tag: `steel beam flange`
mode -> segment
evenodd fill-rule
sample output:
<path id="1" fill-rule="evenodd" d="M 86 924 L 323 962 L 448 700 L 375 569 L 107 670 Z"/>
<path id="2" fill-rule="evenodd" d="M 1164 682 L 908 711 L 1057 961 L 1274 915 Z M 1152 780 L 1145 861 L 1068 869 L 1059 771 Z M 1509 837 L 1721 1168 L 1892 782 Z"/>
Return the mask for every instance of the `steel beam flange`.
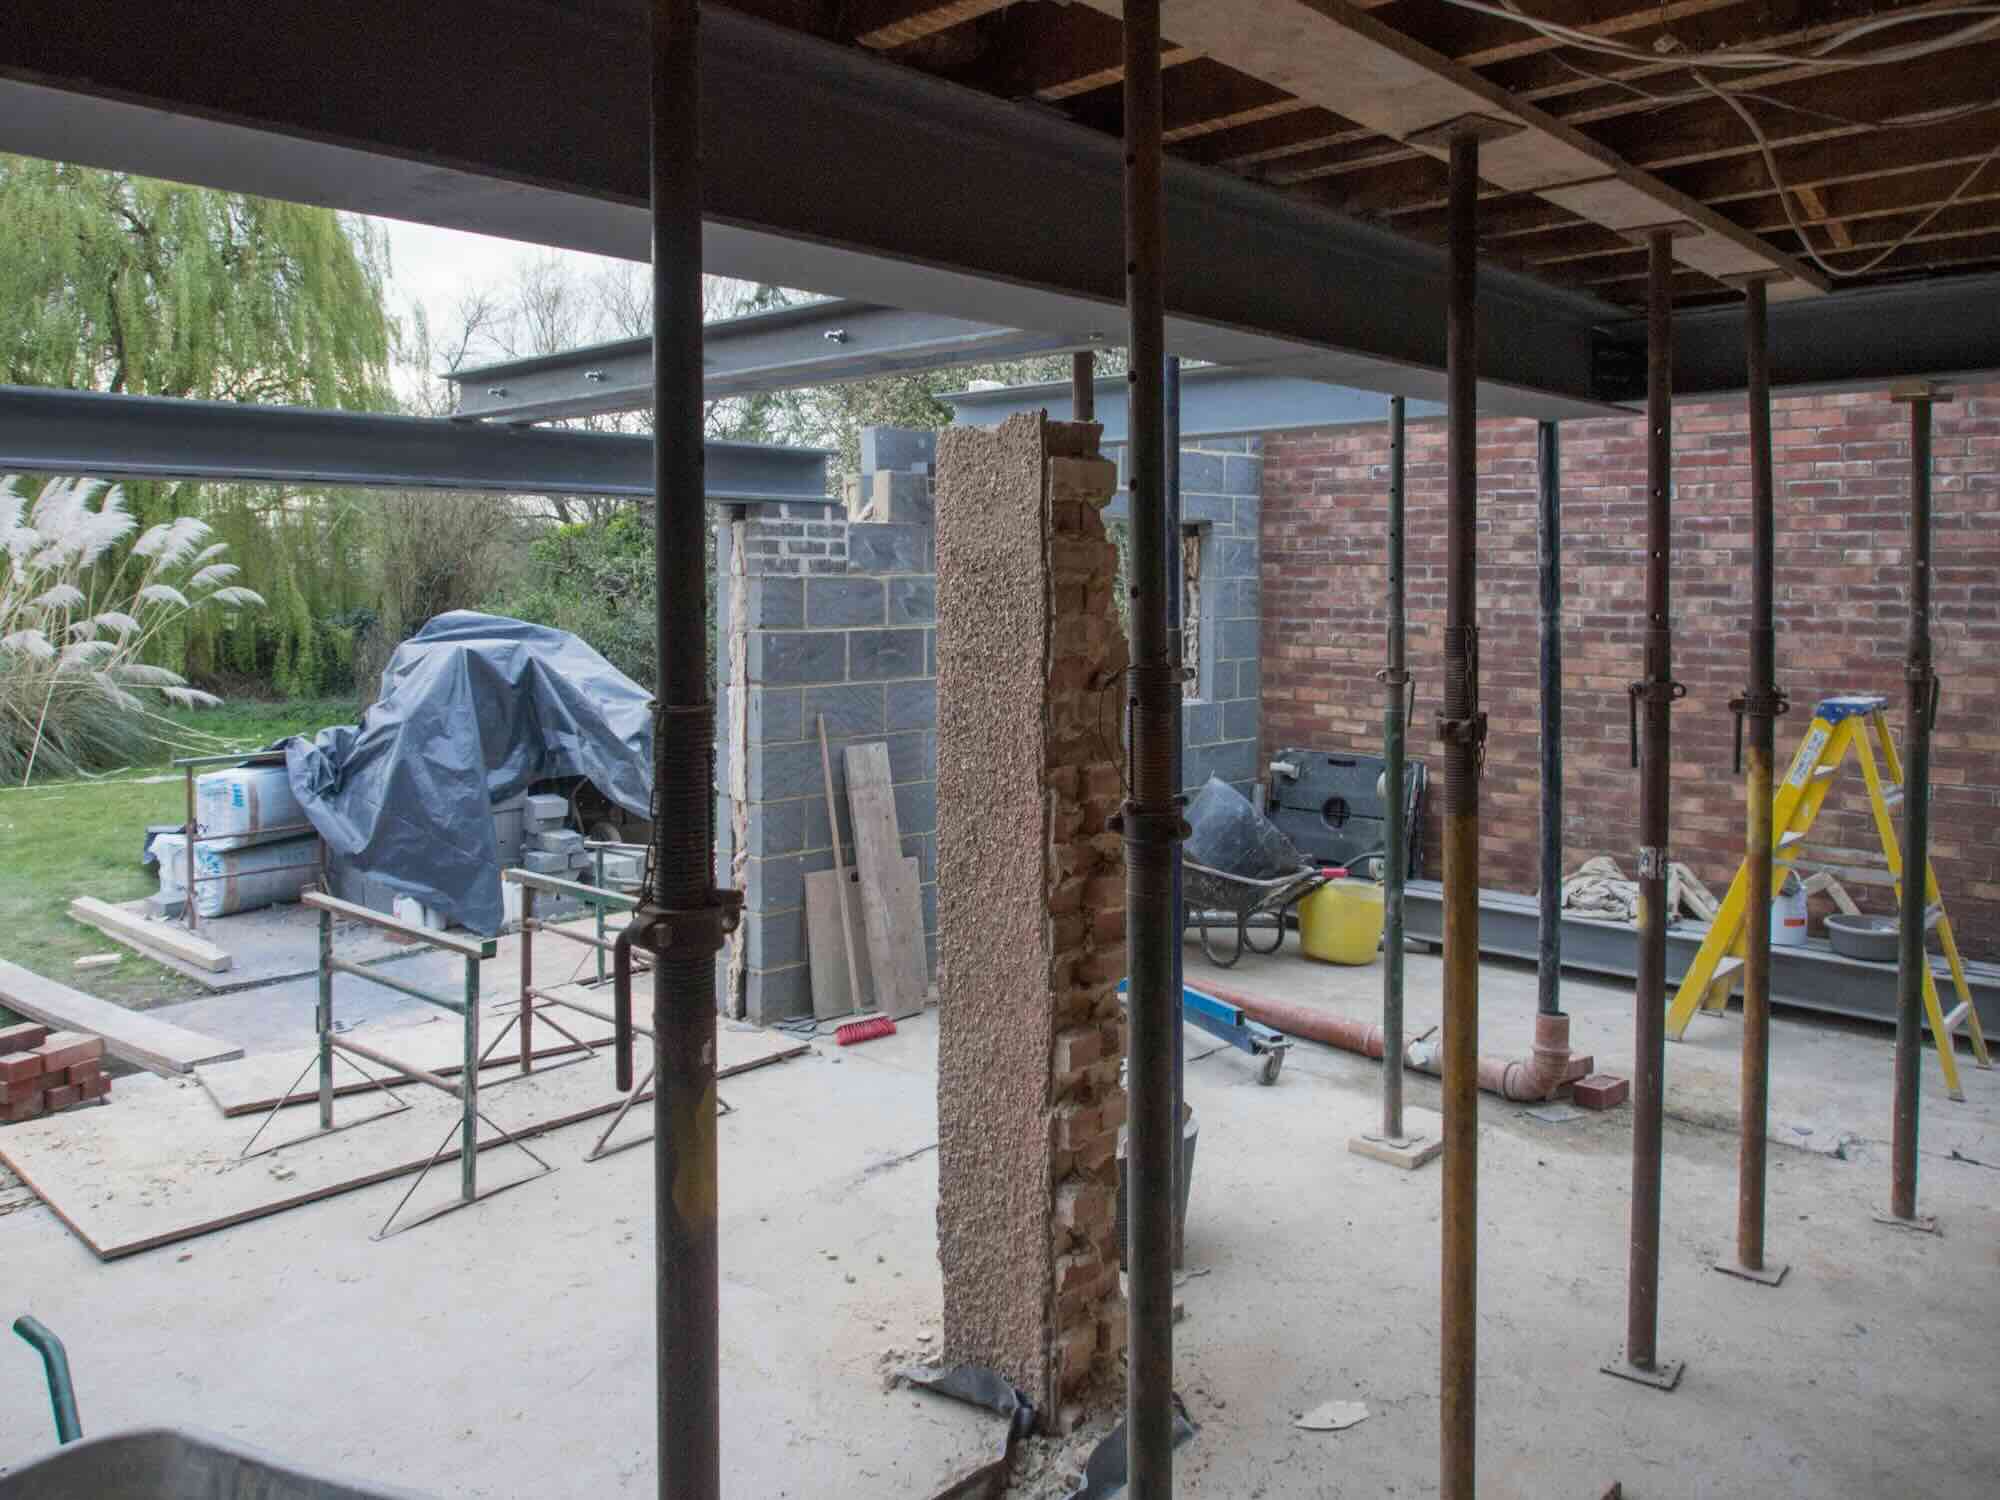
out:
<path id="1" fill-rule="evenodd" d="M 1601 1372 L 1633 1383 L 1671 1393 L 1677 1386 L 1686 1367 L 1683 1360 L 1660 1360 L 1651 1368 L 1640 1367 L 1629 1362 L 1621 1353 L 1599 1366 Z"/>
<path id="2" fill-rule="evenodd" d="M 1752 1269 L 1733 1260 L 1718 1260 L 1712 1264 L 1712 1270 L 1739 1279 L 1775 1288 L 1783 1281 L 1789 1268 L 1788 1263 Z"/>

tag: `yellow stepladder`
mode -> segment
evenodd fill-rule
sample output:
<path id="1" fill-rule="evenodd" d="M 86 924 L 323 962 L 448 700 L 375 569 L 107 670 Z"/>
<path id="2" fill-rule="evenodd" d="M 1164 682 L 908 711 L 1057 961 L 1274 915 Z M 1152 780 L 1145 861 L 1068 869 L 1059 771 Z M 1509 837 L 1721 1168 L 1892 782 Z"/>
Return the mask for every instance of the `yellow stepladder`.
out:
<path id="1" fill-rule="evenodd" d="M 1858 759 L 1885 860 L 1900 897 L 1903 861 L 1892 809 L 1901 804 L 1903 768 L 1886 720 L 1887 698 L 1870 695 L 1844 695 L 1822 700 L 1775 796 L 1773 814 L 1773 891 L 1781 888 L 1850 750 Z M 1723 1013 L 1740 980 L 1747 929 L 1748 871 L 1740 866 L 1666 1017 L 1667 1037 L 1679 1041 L 1697 1009 Z M 1926 928 L 1937 930 L 1959 1002 L 1948 1015 L 1942 1011 L 1934 975 L 1927 960 L 1924 971 L 1924 1006 L 1951 1099 L 1963 1101 L 1953 1040 L 1962 1025 L 1972 1045 L 1977 1066 L 1990 1069 L 1991 1060 L 1932 863 L 1927 860 L 1925 874 Z"/>

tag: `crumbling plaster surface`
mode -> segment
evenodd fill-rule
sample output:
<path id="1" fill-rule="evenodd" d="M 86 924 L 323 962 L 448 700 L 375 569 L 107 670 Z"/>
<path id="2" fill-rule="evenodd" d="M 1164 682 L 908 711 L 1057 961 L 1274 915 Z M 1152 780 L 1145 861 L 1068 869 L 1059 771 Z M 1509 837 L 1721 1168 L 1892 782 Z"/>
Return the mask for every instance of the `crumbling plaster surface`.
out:
<path id="1" fill-rule="evenodd" d="M 939 1047 L 939 1249 L 944 1268 L 946 1357 L 996 1367 L 1044 1405 L 1051 1385 L 1048 1311 L 1022 1292 L 1052 1285 L 1049 1080 L 1054 1021 L 1048 999 L 1052 951 L 1045 906 L 1048 813 L 1043 783 L 1047 732 L 1041 715 L 1049 625 L 1045 590 L 1044 417 L 1027 413 L 994 428 L 951 428 L 940 434 L 938 464 L 940 1042 Z M 1045 601 L 1039 609 L 1003 607 L 1023 597 Z"/>

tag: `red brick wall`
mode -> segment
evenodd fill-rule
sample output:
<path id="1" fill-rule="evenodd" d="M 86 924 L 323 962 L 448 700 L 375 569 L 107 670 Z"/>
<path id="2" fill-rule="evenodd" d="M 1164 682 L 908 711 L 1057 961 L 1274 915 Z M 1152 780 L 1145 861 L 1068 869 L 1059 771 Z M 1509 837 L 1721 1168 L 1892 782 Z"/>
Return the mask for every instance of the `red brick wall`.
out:
<path id="1" fill-rule="evenodd" d="M 1899 741 L 1906 624 L 1908 409 L 1871 394 L 1782 398 L 1774 408 L 1779 679 L 1795 707 L 1777 726 L 1780 776 L 1819 698 L 1843 691 L 1888 694 Z M 1383 662 L 1386 430 L 1380 426 L 1274 434 L 1265 439 L 1262 557 L 1264 749 L 1297 744 L 1380 751 L 1381 692 L 1372 675 Z M 1934 644 L 1945 693 L 1935 750 L 1934 854 L 1956 929 L 1969 956 L 2000 957 L 2000 384 L 1968 388 L 1935 416 Z M 1626 684 L 1639 675 L 1645 472 L 1642 422 L 1608 418 L 1562 424 L 1565 749 L 1565 869 L 1606 852 L 1631 874 L 1637 837 L 1637 773 L 1629 767 Z M 1689 695 L 1675 711 L 1672 849 L 1720 893 L 1742 857 L 1742 783 L 1732 772 L 1729 700 L 1745 687 L 1749 596 L 1748 455 L 1744 407 L 1736 402 L 1682 406 L 1675 413 L 1674 669 Z M 1496 419 L 1480 425 L 1479 609 L 1483 702 L 1491 715 L 1482 845 L 1482 885 L 1525 892 L 1535 889 L 1538 798 L 1535 424 Z M 1439 422 L 1410 428 L 1407 553 L 1411 668 L 1419 682 L 1410 753 L 1440 767 L 1433 726 L 1440 703 L 1443 601 L 1444 431 Z M 1874 848 L 1859 777 L 1849 767 L 1812 840 Z M 1426 838 L 1426 873 L 1437 875 L 1440 783 L 1434 779 Z M 1849 886 L 1865 909 L 1890 910 L 1887 892 Z"/>

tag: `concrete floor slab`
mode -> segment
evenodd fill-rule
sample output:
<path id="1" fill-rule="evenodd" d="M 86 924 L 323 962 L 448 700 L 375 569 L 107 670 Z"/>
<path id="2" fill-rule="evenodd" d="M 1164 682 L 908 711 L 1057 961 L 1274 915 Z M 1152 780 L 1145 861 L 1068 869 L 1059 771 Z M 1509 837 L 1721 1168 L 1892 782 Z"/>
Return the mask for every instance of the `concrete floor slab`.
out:
<path id="1" fill-rule="evenodd" d="M 1940 1218 L 1941 1236 L 1892 1234 L 1870 1220 L 1886 1202 L 1890 1038 L 1885 1031 L 1780 1017 L 1774 1027 L 1773 1119 L 1848 1140 L 1842 1151 L 1774 1150 L 1767 1253 L 1793 1270 L 1775 1290 L 1712 1273 L 1733 1245 L 1735 1022 L 1706 1020 L 1670 1051 L 1660 1346 L 1688 1367 L 1671 1395 L 1597 1374 L 1623 1336 L 1629 1108 L 1552 1125 L 1491 1096 L 1481 1098 L 1480 1457 L 1482 1493 L 1599 1496 L 1617 1479 L 1629 1496 L 1988 1497 L 2000 1456 L 1994 1413 L 2000 1077 L 1967 1070 L 1968 1104 L 1948 1105 L 1927 1059 L 1920 1209 Z M 297 1457 L 454 1496 L 649 1494 L 653 1484 L 650 1153 L 634 1150 L 585 1167 L 588 1127 L 548 1138 L 560 1170 L 536 1185 L 374 1245 L 364 1235 L 386 1211 L 393 1183 L 133 1260 L 101 1266 L 42 1208 L 0 1214 L 0 1258 L 18 1302 L 69 1339 L 87 1431 L 159 1419 L 197 1424 Z M 1178 1494 L 1206 1498 L 1429 1494 L 1435 1492 L 1439 1174 L 1389 1171 L 1345 1152 L 1346 1139 L 1376 1127 L 1378 1064 L 1301 1042 L 1274 1087 L 1260 1086 L 1254 1060 L 1194 1035 L 1187 1087 L 1202 1120 L 1176 1340 L 1177 1382 L 1202 1430 L 1178 1455 Z M 888 1038 L 732 1079 L 721 1125 L 725 1470 L 730 1495 L 925 1496 L 985 1457 L 998 1437 L 993 1418 L 881 1385 L 885 1354 L 920 1354 L 936 1324 L 934 1022 L 926 1017 Z M 1380 967 L 1342 971 L 1277 955 L 1246 960 L 1216 982 L 1278 988 L 1369 1017 L 1379 1004 Z M 1630 988 L 1566 983 L 1565 1003 L 1602 1069 L 1630 1071 Z M 35 1363 L 25 1350 L 0 1369 L 0 1462 L 49 1444 Z M 1485 1050 L 1524 1051 L 1532 1026 L 1533 972 L 1489 964 L 1482 973 Z M 1298 1430 L 1295 1416 L 1330 1399 L 1365 1401 L 1371 1418 L 1337 1434 Z M 1410 955 L 1408 1007 L 1417 1030 L 1437 1018 L 1437 961 Z M 1409 1107 L 1436 1109 L 1436 1082 L 1409 1076 Z"/>

